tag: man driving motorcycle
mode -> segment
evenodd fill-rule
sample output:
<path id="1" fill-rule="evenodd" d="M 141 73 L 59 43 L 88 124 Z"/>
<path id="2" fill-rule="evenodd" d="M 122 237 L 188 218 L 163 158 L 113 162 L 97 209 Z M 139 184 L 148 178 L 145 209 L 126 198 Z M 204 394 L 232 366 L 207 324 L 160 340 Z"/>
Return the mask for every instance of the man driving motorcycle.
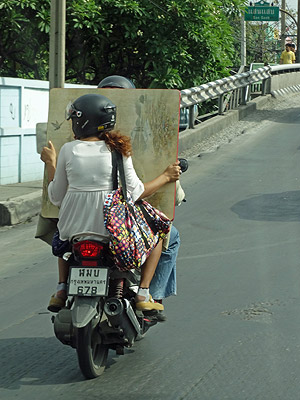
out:
<path id="1" fill-rule="evenodd" d="M 163 242 L 163 250 L 150 285 L 150 293 L 157 302 L 161 303 L 164 298 L 177 294 L 176 265 L 176 260 L 180 245 L 180 236 L 178 231 L 174 225 L 172 224 L 171 230 Z M 98 88 L 109 88 L 130 89 L 134 89 L 136 88 L 133 82 L 129 79 L 123 76 L 117 75 L 111 75 L 101 80 L 98 85 Z M 176 182 L 176 194 L 175 205 L 178 206 L 185 198 L 185 194 L 180 184 L 179 179 Z M 161 322 L 166 321 L 166 316 L 161 310 L 155 317 Z"/>

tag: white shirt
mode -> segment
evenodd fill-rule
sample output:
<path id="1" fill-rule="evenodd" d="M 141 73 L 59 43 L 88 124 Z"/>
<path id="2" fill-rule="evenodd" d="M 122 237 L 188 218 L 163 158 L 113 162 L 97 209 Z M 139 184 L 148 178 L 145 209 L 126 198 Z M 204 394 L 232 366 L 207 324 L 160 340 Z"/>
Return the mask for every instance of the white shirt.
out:
<path id="1" fill-rule="evenodd" d="M 112 160 L 111 153 L 106 145 L 104 141 L 84 141 L 76 140 L 63 145 L 60 151 L 57 162 L 57 166 L 54 179 L 48 186 L 48 192 L 50 201 L 56 206 L 60 206 L 58 228 L 61 240 L 66 240 L 76 233 L 87 232 L 95 232 L 109 237 L 109 232 L 104 228 L 103 209 L 104 201 L 107 194 L 112 191 L 113 187 L 112 178 Z M 124 169 L 127 187 L 127 191 L 131 194 L 133 201 L 136 201 L 144 191 L 144 186 L 138 177 L 134 169 L 131 157 L 123 157 Z"/>

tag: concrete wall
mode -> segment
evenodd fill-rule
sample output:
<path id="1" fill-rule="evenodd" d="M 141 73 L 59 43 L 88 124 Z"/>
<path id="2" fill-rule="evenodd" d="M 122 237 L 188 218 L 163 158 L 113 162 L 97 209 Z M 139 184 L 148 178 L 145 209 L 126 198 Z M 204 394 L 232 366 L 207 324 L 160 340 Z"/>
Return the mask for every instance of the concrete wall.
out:
<path id="1" fill-rule="evenodd" d="M 35 151 L 35 124 L 41 120 L 47 121 L 48 115 L 48 91 L 49 86 L 48 82 L 9 78 L 0 78 L 0 185 L 4 184 L 31 181 L 41 179 L 43 172 L 43 166 L 39 160 L 39 156 Z"/>
<path id="2" fill-rule="evenodd" d="M 39 180 L 43 177 L 44 164 L 40 161 L 40 157 L 36 150 L 36 123 L 47 122 L 48 118 L 49 94 L 49 81 L 28 80 L 13 78 L 0 77 L 0 185 Z M 66 84 L 65 87 L 95 87 L 89 86 Z"/>
<path id="3" fill-rule="evenodd" d="M 289 72 L 291 73 L 284 74 L 272 75 L 270 86 L 270 89 L 271 93 L 278 90 L 287 88 L 292 87 L 298 85 L 300 85 L 300 72 Z"/>

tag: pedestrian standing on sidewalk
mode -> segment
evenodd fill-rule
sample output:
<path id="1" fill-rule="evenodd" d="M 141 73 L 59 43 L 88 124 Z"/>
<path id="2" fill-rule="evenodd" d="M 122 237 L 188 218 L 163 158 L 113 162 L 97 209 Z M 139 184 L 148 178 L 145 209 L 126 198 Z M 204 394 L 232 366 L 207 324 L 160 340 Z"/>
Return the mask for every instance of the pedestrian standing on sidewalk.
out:
<path id="1" fill-rule="evenodd" d="M 281 54 L 280 60 L 280 64 L 291 64 L 295 63 L 295 54 L 293 50 L 292 49 L 292 45 L 288 43 L 287 42 L 285 49 Z"/>

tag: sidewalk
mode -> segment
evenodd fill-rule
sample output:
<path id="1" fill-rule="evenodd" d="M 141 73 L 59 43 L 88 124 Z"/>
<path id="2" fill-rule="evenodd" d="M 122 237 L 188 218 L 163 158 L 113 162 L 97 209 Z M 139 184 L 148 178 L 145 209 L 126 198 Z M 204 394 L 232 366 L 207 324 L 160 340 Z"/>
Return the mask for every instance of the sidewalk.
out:
<path id="1" fill-rule="evenodd" d="M 43 182 L 41 181 L 31 181 L 33 182 L 28 182 L 4 185 L 0 185 L 0 226 L 12 225 L 27 221 L 26 220 L 40 213 L 41 206 L 42 186 Z"/>

